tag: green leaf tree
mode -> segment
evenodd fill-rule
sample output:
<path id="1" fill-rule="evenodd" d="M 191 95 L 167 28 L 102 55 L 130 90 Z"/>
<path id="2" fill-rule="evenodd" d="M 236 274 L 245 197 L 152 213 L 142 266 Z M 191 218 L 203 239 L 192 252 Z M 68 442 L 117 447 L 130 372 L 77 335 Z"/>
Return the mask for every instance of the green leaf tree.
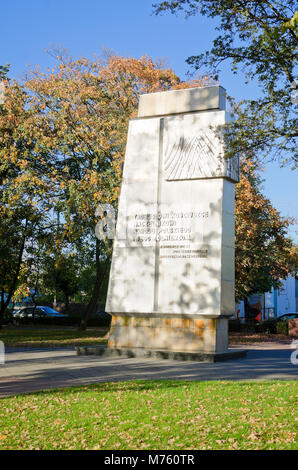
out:
<path id="1" fill-rule="evenodd" d="M 297 165 L 297 100 L 295 92 L 297 85 L 295 78 L 295 67 L 297 63 L 297 22 L 298 14 L 295 10 L 296 2 L 292 0 L 279 1 L 263 0 L 244 1 L 240 0 L 171 0 L 160 2 L 154 6 L 156 15 L 167 10 L 173 13 L 184 11 L 187 16 L 199 14 L 220 21 L 215 28 L 218 32 L 210 51 L 188 57 L 187 62 L 198 70 L 203 68 L 217 77 L 222 63 L 227 60 L 231 65 L 232 71 L 236 74 L 239 69 L 244 70 L 247 80 L 257 80 L 263 93 L 261 98 L 242 102 L 234 106 L 238 119 L 228 127 L 227 138 L 227 158 L 237 152 L 249 156 L 252 151 L 261 158 L 279 159 L 283 164 L 290 162 L 295 169 Z"/>
<path id="2" fill-rule="evenodd" d="M 294 275 L 298 267 L 298 255 L 297 248 L 287 236 L 287 230 L 292 221 L 288 218 L 283 218 L 273 206 L 268 199 L 264 197 L 260 190 L 261 182 L 257 166 L 250 162 L 243 161 L 241 165 L 241 176 L 240 183 L 236 185 L 235 224 L 235 267 L 236 289 L 236 300 L 246 299 L 253 294 L 267 292 L 274 288 L 279 287 L 281 279 L 285 279 L 289 273 Z"/>

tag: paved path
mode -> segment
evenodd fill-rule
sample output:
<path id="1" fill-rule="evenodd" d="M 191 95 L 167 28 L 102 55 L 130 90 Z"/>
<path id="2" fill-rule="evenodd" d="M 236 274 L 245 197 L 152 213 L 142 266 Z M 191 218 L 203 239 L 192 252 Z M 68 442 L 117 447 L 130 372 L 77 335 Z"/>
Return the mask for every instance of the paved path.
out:
<path id="1" fill-rule="evenodd" d="M 206 380 L 260 380 L 283 379 L 298 379 L 298 367 L 291 364 L 290 355 L 293 350 L 287 345 L 260 345 L 245 346 L 248 351 L 246 358 L 218 363 L 209 363 L 155 360 L 135 358 L 104 358 L 96 356 L 77 356 L 73 348 L 40 349 L 8 348 L 6 352 L 6 364 L 0 367 L 0 397 L 52 388 L 88 384 L 103 381 L 111 381 L 145 379 Z"/>

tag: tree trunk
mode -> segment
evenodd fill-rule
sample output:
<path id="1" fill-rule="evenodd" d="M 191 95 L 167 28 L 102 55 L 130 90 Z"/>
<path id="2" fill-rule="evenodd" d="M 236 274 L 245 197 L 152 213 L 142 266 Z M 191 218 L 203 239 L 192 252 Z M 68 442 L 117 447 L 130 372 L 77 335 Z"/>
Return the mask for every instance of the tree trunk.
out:
<path id="1" fill-rule="evenodd" d="M 245 296 L 244 301 L 244 315 L 245 321 L 248 319 L 249 315 L 249 305 L 248 300 Z"/>
<path id="2" fill-rule="evenodd" d="M 87 326 L 88 320 L 92 314 L 96 313 L 97 306 L 100 290 L 104 280 L 109 268 L 110 263 L 110 259 L 108 257 L 103 266 L 100 262 L 100 249 L 98 239 L 96 242 L 96 278 L 91 297 L 89 302 L 82 316 L 81 321 L 79 328 L 79 331 L 84 331 Z"/>
<path id="3" fill-rule="evenodd" d="M 10 302 L 15 291 L 17 286 L 18 277 L 20 272 L 23 255 L 25 246 L 26 236 L 26 232 L 28 224 L 28 223 L 27 219 L 25 225 L 24 230 L 24 234 L 20 248 L 16 270 L 13 279 L 10 289 L 7 296 L 6 300 L 4 302 L 4 296 L 3 298 L 3 303 L 1 298 L 0 317 L 0 329 L 1 329 L 3 325 L 4 315 Z"/>
<path id="4" fill-rule="evenodd" d="M 1 293 L 1 300 L 0 313 L 0 318 L 2 318 L 2 316 L 1 315 L 4 315 L 4 291 L 2 288 Z M 0 329 L 2 328 L 1 321 L 0 323 Z M 2 313 L 3 310 L 3 314 Z"/>
<path id="5" fill-rule="evenodd" d="M 33 324 L 35 324 L 36 317 L 35 319 L 37 305 L 36 302 L 36 293 L 35 291 L 32 295 L 31 293 L 31 297 L 33 305 L 33 312 L 32 314 Z"/>
<path id="6" fill-rule="evenodd" d="M 69 307 L 69 300 L 70 302 L 69 295 L 67 294 L 65 294 L 65 312 L 63 313 L 68 313 Z"/>

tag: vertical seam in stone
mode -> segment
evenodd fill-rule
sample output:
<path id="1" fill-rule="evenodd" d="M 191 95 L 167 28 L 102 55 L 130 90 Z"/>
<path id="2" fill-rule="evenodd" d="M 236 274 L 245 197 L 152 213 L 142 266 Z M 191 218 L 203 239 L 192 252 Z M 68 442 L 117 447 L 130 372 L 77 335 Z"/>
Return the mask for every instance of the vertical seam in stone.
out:
<path id="1" fill-rule="evenodd" d="M 159 128 L 159 145 L 158 166 L 158 170 L 157 193 L 157 217 L 160 210 L 160 196 L 161 188 L 162 168 L 163 146 L 164 122 L 164 118 L 161 118 Z M 159 276 L 159 263 L 160 245 L 157 234 L 158 234 L 158 226 L 156 226 L 155 254 L 155 260 L 154 283 L 154 300 L 153 311 L 156 312 L 158 311 L 158 298 Z"/>
<path id="2" fill-rule="evenodd" d="M 223 209 L 224 199 L 225 193 L 224 195 L 225 188 L 224 186 L 225 180 L 223 177 L 221 180 L 222 185 L 221 186 L 221 192 L 222 190 L 221 197 L 220 217 L 221 223 L 221 234 L 220 251 L 221 249 L 220 258 L 221 256 L 220 263 L 220 292 L 219 307 L 219 311 L 220 315 L 222 315 L 223 309 L 223 254 L 224 248 L 223 244 L 224 240 L 223 235 L 224 237 L 223 224 Z M 217 345 L 217 334 L 215 337 L 215 345 Z"/>

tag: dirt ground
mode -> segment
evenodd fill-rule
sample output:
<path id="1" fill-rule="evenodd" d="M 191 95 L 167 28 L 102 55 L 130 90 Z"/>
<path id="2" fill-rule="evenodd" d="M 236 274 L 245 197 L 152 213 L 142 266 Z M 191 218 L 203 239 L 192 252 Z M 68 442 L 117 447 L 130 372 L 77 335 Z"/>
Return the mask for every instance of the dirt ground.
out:
<path id="1" fill-rule="evenodd" d="M 257 343 L 273 343 L 286 344 L 291 344 L 293 340 L 298 340 L 298 336 L 290 336 L 278 334 L 256 333 L 234 332 L 229 332 L 229 344 Z"/>

